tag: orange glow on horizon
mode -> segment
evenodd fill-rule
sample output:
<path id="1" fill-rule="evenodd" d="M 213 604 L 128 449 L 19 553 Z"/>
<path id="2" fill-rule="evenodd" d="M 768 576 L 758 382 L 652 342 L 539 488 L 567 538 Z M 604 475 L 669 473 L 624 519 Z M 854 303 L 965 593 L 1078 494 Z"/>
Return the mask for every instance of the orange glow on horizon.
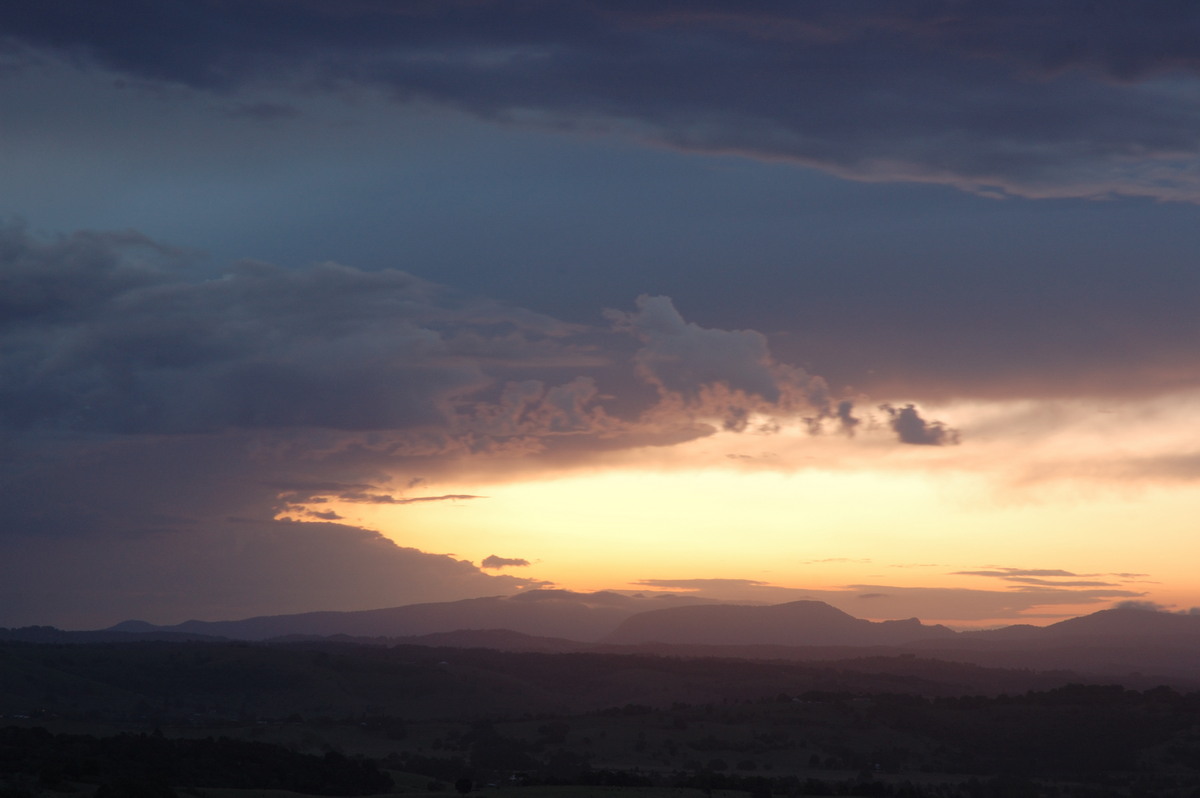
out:
<path id="1" fill-rule="evenodd" d="M 1119 424 L 1106 414 L 1083 414 L 1075 427 L 1057 422 L 1049 433 L 1039 427 L 1048 409 L 1019 405 L 975 405 L 958 408 L 956 413 L 979 430 L 960 447 L 900 447 L 878 438 L 808 437 L 794 428 L 775 435 L 719 433 L 678 445 L 611 453 L 584 465 L 540 472 L 530 460 L 515 468 L 485 464 L 469 475 L 423 484 L 421 496 L 404 495 L 404 503 L 376 504 L 331 499 L 310 509 L 336 512 L 345 522 L 378 530 L 398 544 L 479 563 L 489 555 L 529 560 L 530 565 L 501 571 L 579 591 L 661 589 L 641 581 L 719 579 L 758 582 L 736 595 L 742 600 L 786 601 L 808 592 L 860 617 L 912 617 L 972 626 L 1022 622 L 1043 623 L 1104 608 L 1124 599 L 1148 600 L 1179 609 L 1200 605 L 1200 580 L 1184 553 L 1194 548 L 1194 510 L 1200 501 L 1200 487 L 1167 478 L 1119 479 L 1122 471 L 1170 450 L 1156 422 L 1191 408 L 1189 402 L 1168 408 L 1150 408 Z M 919 599 L 922 591 L 974 591 L 1015 595 L 1013 607 L 988 615 L 983 607 L 948 607 Z M 889 586 L 903 594 L 875 602 L 855 597 L 876 592 L 871 586 Z M 1041 606 L 1017 598 L 1051 590 Z M 297 509 L 294 520 L 316 520 Z"/>

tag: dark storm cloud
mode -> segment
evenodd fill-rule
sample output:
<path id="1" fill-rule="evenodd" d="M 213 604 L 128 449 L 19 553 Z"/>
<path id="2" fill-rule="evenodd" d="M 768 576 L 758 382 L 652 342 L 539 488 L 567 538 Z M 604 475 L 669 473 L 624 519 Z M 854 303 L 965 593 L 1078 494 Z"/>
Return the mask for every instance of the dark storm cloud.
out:
<path id="1" fill-rule="evenodd" d="M 231 118 L 244 118 L 268 122 L 298 118 L 302 114 L 299 110 L 292 106 L 280 103 L 264 102 L 238 103 L 229 108 L 227 112 Z"/>
<path id="2" fill-rule="evenodd" d="M 540 581 L 484 573 L 468 562 L 399 546 L 375 532 L 340 524 L 242 520 L 210 520 L 175 528 L 165 527 L 117 538 L 93 535 L 71 538 L 26 538 L 0 558 L 0 625 L 18 625 L 49 619 L 66 628 L 99 628 L 131 617 L 169 623 L 192 617 L 222 619 L 323 609 L 361 609 L 509 593 Z"/>
<path id="3" fill-rule="evenodd" d="M 290 507 L 277 485 L 316 482 L 311 475 L 341 477 L 342 485 L 375 474 L 369 464 L 337 459 L 321 449 L 321 438 L 274 429 L 185 435 L 68 433 L 61 430 L 3 431 L 0 461 L 0 492 L 7 498 L 0 532 L 0 626 L 47 622 L 74 628 L 105 626 L 130 617 L 150 616 L 165 623 L 193 617 L 214 619 L 321 609 L 358 609 L 507 593 L 538 581 L 484 573 L 466 561 L 400 546 L 373 531 L 335 522 L 337 513 L 315 499 L 294 513 L 305 522 L 275 521 L 275 514 Z"/>
<path id="4" fill-rule="evenodd" d="M 220 274 L 193 272 L 185 256 L 134 233 L 80 233 L 47 242 L 12 224 L 0 230 L 0 341 L 4 354 L 0 386 L 0 427 L 33 434 L 146 436 L 305 431 L 308 451 L 337 449 L 340 440 L 355 440 L 357 447 L 397 455 L 461 454 L 505 440 L 520 448 L 540 440 L 642 436 L 682 427 L 703 435 L 702 421 L 724 417 L 726 429 L 743 430 L 756 413 L 762 431 L 772 431 L 770 417 L 801 416 L 846 427 L 851 406 L 834 402 L 823 379 L 772 358 L 765 337 L 756 331 L 707 328 L 685 321 L 668 297 L 639 297 L 635 312 L 608 311 L 613 329 L 565 324 L 543 315 L 483 300 L 459 300 L 446 290 L 399 270 L 363 271 L 329 262 L 291 270 L 259 262 L 242 262 Z M 278 495 L 385 503 L 475 498 L 461 495 L 398 497 L 375 487 L 375 481 L 273 481 Z M 921 434 L 896 426 L 904 442 L 941 442 L 952 434 L 937 422 L 924 422 L 911 406 L 893 413 Z M 624 402 L 622 394 L 644 394 L 647 385 L 657 392 Z M 403 437 L 371 437 L 371 432 L 396 433 Z"/>
<path id="5" fill-rule="evenodd" d="M 180 613 L 213 617 L 338 606 L 347 609 L 510 592 L 532 581 L 485 574 L 469 563 L 400 547 L 372 531 L 332 523 L 286 523 L 273 518 L 286 509 L 309 521 L 337 521 L 338 513 L 321 505 L 333 497 L 403 503 L 476 498 L 446 495 L 398 497 L 374 488 L 380 455 L 356 455 L 374 443 L 400 461 L 407 455 L 471 449 L 470 432 L 454 431 L 452 398 L 490 383 L 486 372 L 493 359 L 537 369 L 541 353 L 557 365 L 572 362 L 571 348 L 554 340 L 566 327 L 522 310 L 508 318 L 504 309 L 473 301 L 468 309 L 435 299 L 438 289 L 401 271 L 363 272 L 327 263 L 296 271 L 248 262 L 216 277 L 193 273 L 183 255 L 132 233 L 84 233 L 44 242 L 11 225 L 0 231 L 0 489 L 7 498 L 0 538 L 5 581 L 4 622 L 112 623 L 152 605 L 165 621 Z M 483 328 L 497 338 L 490 352 L 462 356 L 452 338 L 472 327 L 476 309 Z M 371 431 L 401 436 L 382 442 L 361 437 Z"/>
<path id="6" fill-rule="evenodd" d="M 436 479 L 470 462 L 509 473 L 525 459 L 569 466 L 607 449 L 676 442 L 714 433 L 710 419 L 732 413 L 787 416 L 828 410 L 823 381 L 771 358 L 760 333 L 702 328 L 684 321 L 667 297 L 641 299 L 635 313 L 616 314 L 619 329 L 564 324 L 550 317 L 481 299 L 465 299 L 399 270 L 367 272 L 329 262 L 293 270 L 247 261 L 216 275 L 194 269 L 187 255 L 134 233 L 81 233 L 47 241 L 11 224 L 0 229 L 0 489 L 6 500 L 0 542 L 6 613 L 0 624 L 39 621 L 22 615 L 41 607 L 73 623 L 115 622 L 150 601 L 164 613 L 259 613 L 372 606 L 510 592 L 532 581 L 486 574 L 468 562 L 400 547 L 372 531 L 344 524 L 333 502 L 397 505 L 473 501 L 483 496 L 435 491 Z M 59 557 L 76 563 L 50 579 L 43 577 Z M 637 401 L 616 401 L 622 393 L 640 393 Z"/>
<path id="7" fill-rule="evenodd" d="M 0 82 L 10 130 L 13 209 L 30 215 L 88 206 L 106 209 L 81 224 L 136 224 L 167 237 L 292 264 L 329 256 L 368 269 L 397 264 L 392 252 L 414 254 L 403 269 L 590 323 L 596 302 L 617 308 L 641 292 L 669 293 L 691 322 L 709 329 L 763 331 L 776 357 L 821 375 L 841 398 L 867 409 L 858 392 L 930 402 L 974 398 L 1148 396 L 1192 388 L 1200 318 L 1192 310 L 1200 281 L 1189 255 L 1200 242 L 1186 208 L 1148 202 L 982 201 L 927 186 L 859 186 L 773 165 L 662 152 L 662 145 L 805 164 L 864 180 L 913 180 L 1035 195 L 1107 196 L 1110 191 L 1196 198 L 1197 109 L 1194 10 L 1166 3 L 1133 15 L 1120 3 L 889 3 L 717 4 L 204 2 L 189 4 L 0 4 L 10 63 L 37 62 Z M 495 414 L 474 419 L 480 435 L 527 425 L 537 404 L 562 427 L 600 429 L 606 421 L 579 411 L 596 383 L 561 373 L 517 375 Z M 521 362 L 526 344 L 475 327 L 446 333 L 458 354 Z M 245 386 L 244 413 L 259 414 L 253 380 L 292 385 L 298 404 L 312 405 L 310 374 L 252 372 L 228 377 Z M 747 349 L 741 390 L 770 401 L 773 378 L 750 374 L 759 357 Z M 828 429 L 862 432 L 850 405 L 811 416 Z M 718 423 L 743 430 L 751 420 L 735 396 Z M 646 364 L 666 386 L 676 373 L 662 358 Z M 363 405 L 379 393 L 364 378 Z"/>
<path id="8" fill-rule="evenodd" d="M 0 395 L 0 422 L 11 428 L 57 428 L 108 433 L 199 433 L 228 429 L 314 427 L 346 430 L 403 429 L 443 422 L 445 402 L 489 383 L 482 367 L 490 355 L 478 352 L 469 334 L 473 325 L 505 328 L 494 334 L 492 358 L 505 352 L 529 365 L 538 363 L 538 350 L 557 362 L 571 360 L 570 352 L 554 342 L 553 324 L 544 318 L 538 331 L 525 323 L 526 311 L 507 318 L 502 308 L 457 311 L 435 304 L 435 286 L 400 271 L 365 272 L 326 262 L 298 271 L 245 261 L 216 279 L 187 280 L 185 267 L 159 265 L 163 252 L 133 234 L 82 234 L 45 244 L 15 227 L 0 235 L 4 359 Z"/>
<path id="9" fill-rule="evenodd" d="M 903 2 L 684 4 L 665 2 L 320 2 L 162 3 L 145 0 L 98 4 L 13 0 L 0 9 L 0 28 L 15 45 L 57 52 L 144 79 L 231 93 L 259 78 L 298 75 L 310 87 L 333 89 L 348 82 L 383 87 L 400 100 L 428 99 L 490 117 L 569 127 L 612 127 L 682 148 L 786 158 L 859 179 L 941 182 L 984 193 L 1009 192 L 1032 196 L 1101 196 L 1119 193 L 1197 200 L 1200 187 L 1194 174 L 1200 106 L 1191 87 L 1200 66 L 1200 10 L 1184 1 L 1135 6 L 1122 2 Z"/>

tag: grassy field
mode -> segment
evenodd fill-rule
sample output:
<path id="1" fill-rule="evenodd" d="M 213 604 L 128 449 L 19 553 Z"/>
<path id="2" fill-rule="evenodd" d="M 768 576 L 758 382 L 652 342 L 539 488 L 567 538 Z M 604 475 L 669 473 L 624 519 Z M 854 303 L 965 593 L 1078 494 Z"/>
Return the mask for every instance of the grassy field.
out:
<path id="1" fill-rule="evenodd" d="M 969 672 L 909 657 L 890 662 L 901 675 L 887 675 L 880 660 L 822 668 L 785 663 L 578 655 L 516 655 L 497 652 L 344 646 L 270 646 L 162 643 L 149 645 L 0 645 L 0 792 L 13 785 L 28 795 L 47 795 L 66 782 L 84 783 L 73 794 L 90 797 L 96 786 L 128 772 L 156 777 L 186 798 L 291 796 L 314 785 L 352 784 L 364 793 L 386 788 L 386 779 L 362 780 L 364 766 L 392 777 L 392 795 L 456 798 L 454 781 L 467 776 L 483 787 L 469 794 L 519 798 L 609 796 L 702 796 L 713 785 L 712 795 L 837 793 L 940 796 L 1032 794 L 1045 787 L 1064 797 L 1101 795 L 1195 798 L 1200 791 L 1200 695 L 1161 687 L 1138 691 L 1111 684 L 1071 684 L 988 695 Z M 1043 682 L 1049 675 L 1001 674 L 1005 680 Z M 45 738 L 30 739 L 26 732 L 41 729 Z M 216 789 L 235 784 L 259 789 Z"/>

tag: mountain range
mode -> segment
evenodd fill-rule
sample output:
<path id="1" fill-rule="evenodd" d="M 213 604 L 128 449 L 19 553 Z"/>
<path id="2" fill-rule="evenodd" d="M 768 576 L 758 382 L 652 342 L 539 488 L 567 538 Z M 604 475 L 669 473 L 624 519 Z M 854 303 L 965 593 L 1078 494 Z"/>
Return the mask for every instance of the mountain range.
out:
<path id="1" fill-rule="evenodd" d="M 417 604 L 374 610 L 338 612 L 332 611 L 259 617 L 230 621 L 189 621 L 171 626 L 157 626 L 139 621 L 127 621 L 110 628 L 119 632 L 168 632 L 222 637 L 237 640 L 264 640 L 288 636 L 308 636 L 397 637 L 432 634 L 468 629 L 502 629 L 524 634 L 558 638 L 580 642 L 598 642 L 631 616 L 650 610 L 702 604 L 704 600 L 673 595 L 657 597 L 632 596 L 606 591 L 583 593 L 552 589 L 542 589 L 505 597 L 488 597 L 446 602 Z"/>
<path id="2" fill-rule="evenodd" d="M 612 592 L 580 593 L 563 590 L 539 590 L 508 597 L 491 597 L 363 611 L 305 613 L 213 622 L 195 620 L 167 627 L 129 620 L 103 631 L 67 632 L 40 627 L 0 632 L 0 638 L 42 642 L 88 642 L 145 639 L 261 641 L 330 638 L 362 642 L 542 652 L 633 651 L 689 656 L 824 660 L 858 656 L 909 655 L 998 667 L 1073 671 L 1081 674 L 1197 681 L 1200 685 L 1200 616 L 1130 608 L 1110 609 L 1044 626 L 1017 625 L 986 631 L 956 632 L 944 626 L 923 624 L 918 619 L 873 621 L 856 618 L 823 602 L 806 600 L 773 605 L 722 604 L 685 596 L 626 595 Z"/>

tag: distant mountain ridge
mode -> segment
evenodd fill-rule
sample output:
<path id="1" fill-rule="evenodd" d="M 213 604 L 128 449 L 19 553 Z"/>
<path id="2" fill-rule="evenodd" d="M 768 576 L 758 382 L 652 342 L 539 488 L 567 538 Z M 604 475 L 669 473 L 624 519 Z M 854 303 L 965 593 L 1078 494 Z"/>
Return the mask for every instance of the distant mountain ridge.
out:
<path id="1" fill-rule="evenodd" d="M 960 632 L 955 637 L 956 644 L 966 646 L 987 646 L 999 643 L 1054 644 L 1073 641 L 1089 641 L 1095 643 L 1149 641 L 1169 642 L 1185 647 L 1200 647 L 1200 615 L 1171 613 L 1132 608 L 1113 608 L 1057 622 L 1043 627 L 1022 624 L 991 630 Z"/>
<path id="2" fill-rule="evenodd" d="M 678 596 L 647 597 L 631 596 L 605 591 L 585 594 L 562 590 L 538 590 L 507 597 L 490 597 L 359 611 L 330 611 L 259 617 L 228 621 L 188 621 L 174 626 L 156 626 L 140 621 L 127 621 L 112 627 L 110 631 L 171 632 L 225 637 L 236 640 L 262 640 L 295 635 L 314 636 L 347 635 L 357 637 L 407 637 L 467 630 L 504 629 L 532 636 L 551 637 L 582 642 L 594 642 L 609 633 L 628 617 L 650 609 L 683 604 L 697 604 L 705 600 Z"/>
<path id="3" fill-rule="evenodd" d="M 726 604 L 722 605 L 678 607 L 647 611 L 628 618 L 601 642 L 617 644 L 657 643 L 719 645 L 855 646 L 900 645 L 924 639 L 939 639 L 956 636 L 955 632 L 944 626 L 926 626 L 916 619 L 876 622 L 856 618 L 823 602 L 802 600 L 777 605 L 759 606 Z"/>
<path id="4" fill-rule="evenodd" d="M 171 633 L 254 641 L 290 637 L 347 636 L 361 638 L 413 638 L 466 631 L 505 630 L 532 637 L 618 645 L 654 643 L 695 645 L 858 646 L 901 645 L 920 640 L 953 638 L 957 633 L 943 626 L 926 626 L 916 619 L 875 622 L 856 618 L 821 601 L 804 600 L 775 605 L 754 605 L 703 603 L 684 597 L 646 598 L 610 593 L 586 594 L 545 590 L 508 597 L 493 597 L 361 611 L 323 612 L 257 617 L 232 621 L 189 621 L 173 626 L 157 626 L 141 621 L 126 621 L 105 631 L 128 633 Z"/>
<path id="5" fill-rule="evenodd" d="M 149 624 L 137 625 L 142 622 L 130 622 L 105 630 L 83 631 L 66 631 L 48 626 L 33 626 L 10 629 L 0 628 L 0 641 L 42 644 L 117 643 L 155 641 L 170 642 L 213 642 L 225 640 L 220 637 L 162 630 Z"/>
<path id="6" fill-rule="evenodd" d="M 712 646 L 913 646 L 919 648 L 983 649 L 1089 642 L 1098 644 L 1140 640 L 1200 648 L 1200 615 L 1185 615 L 1130 608 L 1109 609 L 1040 627 L 1020 624 L 993 630 L 956 632 L 942 625 L 925 625 L 917 619 L 874 621 L 857 618 L 821 601 L 803 600 L 771 605 L 717 603 L 684 596 L 629 596 L 612 592 L 580 593 L 563 590 L 538 590 L 507 597 L 491 597 L 359 611 L 332 611 L 256 617 L 224 621 L 192 621 L 161 627 L 141 621 L 126 621 L 102 632 L 128 635 L 169 634 L 251 641 L 300 636 L 310 637 L 411 638 L 465 632 L 506 631 L 525 636 L 592 644 L 637 645 L 649 643 Z"/>
<path id="7" fill-rule="evenodd" d="M 354 612 L 318 612 L 214 622 L 189 621 L 171 627 L 130 620 L 103 631 L 66 632 L 46 626 L 0 631 L 0 640 L 45 643 L 85 643 L 177 640 L 300 641 L 304 640 L 535 652 L 636 652 L 671 656 L 824 661 L 865 656 L 917 656 L 984 666 L 1113 675 L 1143 683 L 1159 677 L 1200 687 L 1200 617 L 1132 608 L 1108 609 L 1041 627 L 1017 625 L 994 630 L 959 632 L 913 619 L 875 622 L 857 618 L 820 601 L 799 601 L 773 605 L 708 604 L 694 598 L 539 590 L 510 597 L 495 597 Z"/>

